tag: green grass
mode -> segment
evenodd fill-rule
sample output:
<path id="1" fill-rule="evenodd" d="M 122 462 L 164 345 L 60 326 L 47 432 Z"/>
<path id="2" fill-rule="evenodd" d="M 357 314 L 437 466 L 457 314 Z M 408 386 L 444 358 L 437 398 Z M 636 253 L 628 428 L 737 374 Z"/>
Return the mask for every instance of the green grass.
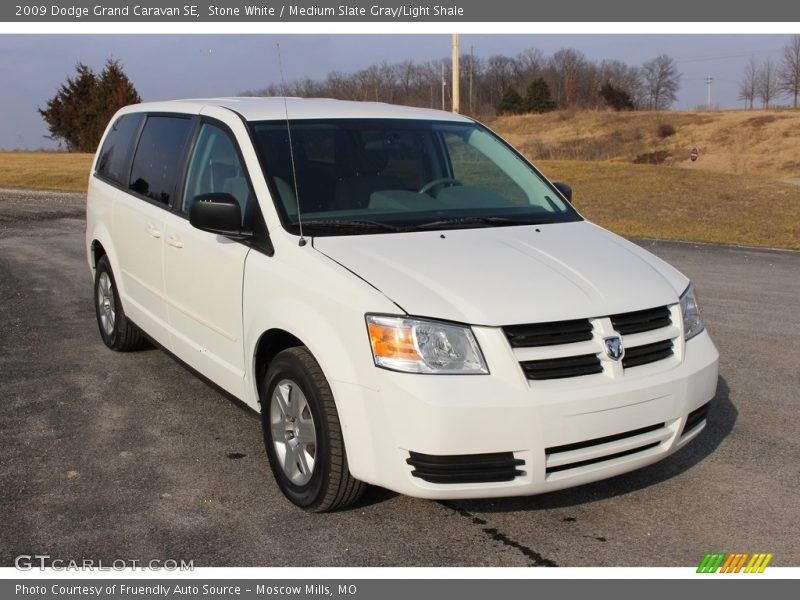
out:
<path id="1" fill-rule="evenodd" d="M 537 165 L 550 179 L 564 181 L 572 185 L 575 205 L 587 218 L 623 236 L 800 249 L 800 187 L 774 181 L 766 177 L 737 175 L 691 169 L 612 162 L 556 161 L 538 161 Z M 0 152 L 0 187 L 85 192 L 92 156 L 88 154 Z"/>

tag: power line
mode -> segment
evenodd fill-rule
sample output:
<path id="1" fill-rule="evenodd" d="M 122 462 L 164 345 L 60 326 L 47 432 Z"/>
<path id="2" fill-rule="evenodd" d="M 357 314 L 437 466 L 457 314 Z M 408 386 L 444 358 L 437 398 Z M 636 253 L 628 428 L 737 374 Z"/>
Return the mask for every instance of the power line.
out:
<path id="1" fill-rule="evenodd" d="M 718 55 L 700 55 L 692 57 L 682 58 L 676 58 L 675 62 L 679 63 L 698 62 L 748 57 L 756 55 L 769 54 L 780 52 L 783 48 L 776 48 L 772 49 L 732 54 Z"/>

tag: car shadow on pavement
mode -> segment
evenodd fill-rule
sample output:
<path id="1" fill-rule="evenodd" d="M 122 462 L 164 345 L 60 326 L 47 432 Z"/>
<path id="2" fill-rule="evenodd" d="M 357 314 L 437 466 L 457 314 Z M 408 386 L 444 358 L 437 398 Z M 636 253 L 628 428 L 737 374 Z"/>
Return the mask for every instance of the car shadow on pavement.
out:
<path id="1" fill-rule="evenodd" d="M 442 504 L 452 509 L 491 513 L 549 509 L 583 504 L 624 494 L 645 488 L 670 479 L 690 469 L 710 455 L 731 432 L 738 417 L 738 411 L 731 401 L 729 387 L 724 377 L 719 377 L 716 393 L 711 405 L 706 427 L 696 439 L 674 454 L 650 466 L 605 480 L 569 489 L 533 496 L 499 498 L 480 500 L 443 501 Z M 361 500 L 347 510 L 354 510 L 386 501 L 399 495 L 394 492 L 371 485 Z"/>
<path id="2" fill-rule="evenodd" d="M 670 479 L 692 468 L 712 453 L 731 432 L 738 417 L 738 411 L 731 401 L 729 387 L 724 377 L 719 377 L 716 394 L 711 404 L 706 428 L 698 437 L 676 453 L 650 466 L 605 480 L 577 487 L 535 496 L 504 498 L 485 500 L 446 501 L 442 503 L 452 509 L 491 513 L 548 509 L 573 506 L 613 497 L 642 489 Z"/>

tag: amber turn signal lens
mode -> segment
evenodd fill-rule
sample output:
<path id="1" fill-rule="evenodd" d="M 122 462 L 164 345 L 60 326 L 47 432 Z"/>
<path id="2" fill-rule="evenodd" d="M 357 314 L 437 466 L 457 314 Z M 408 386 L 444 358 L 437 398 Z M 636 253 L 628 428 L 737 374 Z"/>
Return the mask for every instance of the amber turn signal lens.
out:
<path id="1" fill-rule="evenodd" d="M 392 327 L 372 322 L 368 323 L 370 338 L 373 352 L 376 357 L 414 361 L 422 359 L 421 358 L 415 347 L 411 328 L 403 327 Z"/>

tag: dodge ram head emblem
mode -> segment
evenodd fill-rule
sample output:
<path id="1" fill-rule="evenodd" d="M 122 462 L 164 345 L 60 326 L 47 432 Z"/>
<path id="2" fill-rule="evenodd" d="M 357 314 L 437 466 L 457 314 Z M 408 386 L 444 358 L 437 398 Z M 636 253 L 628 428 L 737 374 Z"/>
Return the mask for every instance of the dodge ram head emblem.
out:
<path id="1" fill-rule="evenodd" d="M 613 336 L 604 338 L 605 350 L 608 357 L 615 361 L 620 360 L 624 355 L 624 347 L 621 338 L 618 336 Z"/>

